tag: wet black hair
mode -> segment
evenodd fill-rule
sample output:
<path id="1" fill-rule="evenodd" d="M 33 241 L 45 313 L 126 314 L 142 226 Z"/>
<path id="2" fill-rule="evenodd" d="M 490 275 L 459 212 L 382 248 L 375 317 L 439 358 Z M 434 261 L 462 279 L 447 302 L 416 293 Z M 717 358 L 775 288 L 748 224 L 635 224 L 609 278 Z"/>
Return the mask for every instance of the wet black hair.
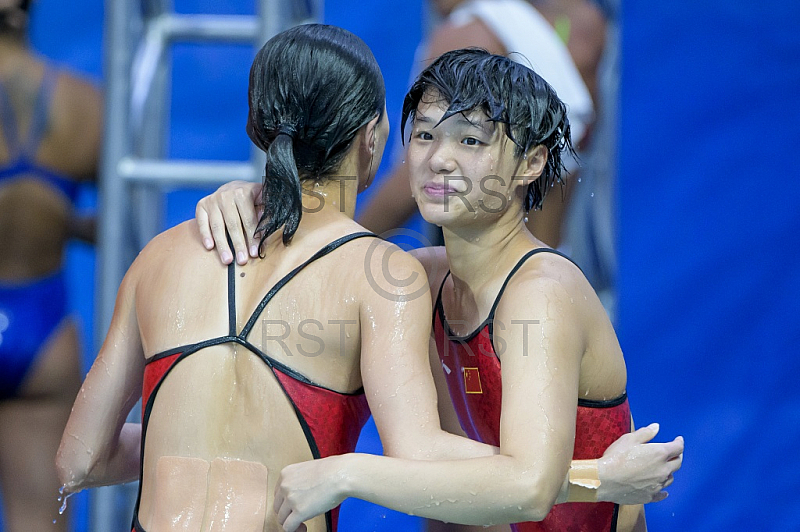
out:
<path id="1" fill-rule="evenodd" d="M 456 114 L 464 115 L 476 109 L 483 111 L 490 121 L 503 124 L 506 135 L 515 144 L 515 157 L 522 158 L 533 146 L 542 145 L 548 150 L 547 162 L 541 176 L 528 187 L 524 202 L 524 210 L 540 209 L 547 191 L 556 183 L 563 185 L 565 168 L 562 159 L 565 151 L 574 156 L 566 107 L 549 84 L 531 69 L 506 57 L 492 54 L 483 49 L 470 48 L 446 52 L 420 74 L 405 97 L 401 121 L 401 134 L 404 138 L 405 125 L 409 118 L 413 122 L 418 106 L 424 97 L 431 96 L 446 103 L 447 109 L 440 122 Z"/>
<path id="2" fill-rule="evenodd" d="M 296 231 L 302 215 L 301 180 L 323 180 L 338 169 L 359 130 L 376 116 L 382 117 L 385 101 L 385 85 L 380 69 L 369 47 L 359 38 L 346 30 L 329 25 L 309 24 L 294 27 L 275 36 L 264 45 L 256 56 L 250 72 L 248 134 L 252 141 L 267 154 L 262 192 L 265 209 L 258 226 L 262 245 L 268 236 L 283 227 L 283 243 L 288 244 Z"/>

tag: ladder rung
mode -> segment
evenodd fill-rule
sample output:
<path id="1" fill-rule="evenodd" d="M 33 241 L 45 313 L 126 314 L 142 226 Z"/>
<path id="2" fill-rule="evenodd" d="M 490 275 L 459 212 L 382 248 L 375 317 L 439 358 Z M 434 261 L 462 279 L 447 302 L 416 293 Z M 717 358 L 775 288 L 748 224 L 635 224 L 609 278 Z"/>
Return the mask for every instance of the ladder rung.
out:
<path id="1" fill-rule="evenodd" d="M 160 16 L 151 23 L 158 31 L 162 32 L 164 38 L 168 40 L 236 41 L 252 43 L 260 36 L 261 26 L 258 18 L 250 15 L 186 15 L 170 14 Z"/>
<path id="2" fill-rule="evenodd" d="M 127 157 L 120 160 L 118 167 L 119 176 L 124 180 L 130 183 L 145 184 L 155 184 L 165 187 L 176 186 L 203 187 L 223 184 L 232 180 L 261 181 L 251 162 L 219 161 L 171 160 L 145 159 Z"/>

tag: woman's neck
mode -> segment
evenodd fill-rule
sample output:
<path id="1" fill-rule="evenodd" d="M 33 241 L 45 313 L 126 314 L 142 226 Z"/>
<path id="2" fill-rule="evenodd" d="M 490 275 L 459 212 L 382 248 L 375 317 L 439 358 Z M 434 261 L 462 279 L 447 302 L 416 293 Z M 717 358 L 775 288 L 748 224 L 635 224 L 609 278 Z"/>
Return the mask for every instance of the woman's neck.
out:
<path id="1" fill-rule="evenodd" d="M 341 235 L 342 231 L 352 232 L 352 226 L 356 225 L 353 219 L 353 214 L 355 207 L 355 192 L 349 189 L 355 189 L 355 180 L 351 186 L 347 180 L 342 180 L 332 177 L 320 182 L 309 180 L 301 183 L 301 189 L 302 212 L 301 219 L 292 239 L 292 243 L 311 242 L 313 246 L 319 247 L 319 241 L 331 240 Z M 278 229 L 265 240 L 262 251 L 266 255 L 270 255 L 276 250 L 282 250 L 285 246 L 283 242 L 283 229 Z"/>
<path id="2" fill-rule="evenodd" d="M 326 218 L 331 216 L 353 218 L 355 212 L 358 183 L 357 177 L 353 176 L 344 175 L 340 176 L 331 176 L 318 181 L 309 180 L 301 183 L 302 193 L 303 215 L 315 215 L 319 214 Z"/>
<path id="3" fill-rule="evenodd" d="M 477 293 L 485 286 L 490 286 L 497 276 L 504 276 L 523 253 L 530 249 L 543 246 L 527 229 L 520 213 L 508 213 L 495 223 L 487 224 L 480 228 L 457 228 L 453 229 L 443 228 L 446 251 L 450 270 L 457 285 L 466 285 L 473 293 Z"/>

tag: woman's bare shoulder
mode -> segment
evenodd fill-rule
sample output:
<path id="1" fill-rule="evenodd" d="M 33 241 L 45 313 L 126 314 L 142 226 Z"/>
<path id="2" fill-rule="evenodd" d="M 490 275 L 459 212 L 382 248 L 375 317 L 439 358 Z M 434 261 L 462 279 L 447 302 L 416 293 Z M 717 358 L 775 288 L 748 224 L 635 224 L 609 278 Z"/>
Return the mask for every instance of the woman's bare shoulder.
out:
<path id="1" fill-rule="evenodd" d="M 179 224 L 163 231 L 151 239 L 140 252 L 136 260 L 142 267 L 157 262 L 163 265 L 165 261 L 174 262 L 187 260 L 206 256 L 216 259 L 216 254 L 208 251 L 204 248 L 197 225 L 194 221 L 190 220 Z"/>

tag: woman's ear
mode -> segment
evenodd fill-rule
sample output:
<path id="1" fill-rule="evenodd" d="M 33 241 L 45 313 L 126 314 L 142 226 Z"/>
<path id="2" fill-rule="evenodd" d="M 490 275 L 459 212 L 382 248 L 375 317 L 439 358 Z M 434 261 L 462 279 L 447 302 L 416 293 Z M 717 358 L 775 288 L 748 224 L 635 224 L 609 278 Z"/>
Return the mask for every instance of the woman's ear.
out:
<path id="1" fill-rule="evenodd" d="M 380 115 L 378 115 L 368 122 L 364 127 L 364 134 L 363 141 L 365 150 L 371 155 L 374 154 L 379 142 L 379 129 L 377 126 L 380 119 Z"/>
<path id="2" fill-rule="evenodd" d="M 374 178 L 382 156 L 382 146 L 380 136 L 381 134 L 379 125 L 381 116 L 379 115 L 370 120 L 362 129 L 361 136 L 359 143 L 359 164 L 360 172 L 363 177 L 359 185 L 359 191 L 362 191 L 368 187 Z"/>
<path id="3" fill-rule="evenodd" d="M 548 150 L 541 144 L 530 148 L 520 161 L 517 171 L 517 175 L 525 177 L 525 185 L 532 183 L 539 177 L 545 169 L 549 155 Z"/>

